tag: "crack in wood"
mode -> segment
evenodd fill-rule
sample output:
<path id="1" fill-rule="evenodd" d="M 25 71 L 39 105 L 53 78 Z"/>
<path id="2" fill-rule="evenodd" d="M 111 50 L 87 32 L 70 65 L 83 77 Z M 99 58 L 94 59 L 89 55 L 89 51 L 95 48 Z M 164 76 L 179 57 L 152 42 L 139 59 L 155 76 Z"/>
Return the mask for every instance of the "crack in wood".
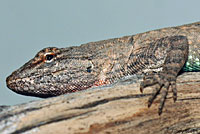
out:
<path id="1" fill-rule="evenodd" d="M 111 101 L 114 101 L 122 99 L 126 99 L 139 98 L 149 96 L 152 94 L 137 94 L 135 95 L 130 95 L 117 97 L 105 99 L 100 100 L 90 103 L 84 105 L 79 107 L 75 107 L 74 109 L 85 109 L 95 107 L 99 105 L 101 105 L 107 103 Z"/>

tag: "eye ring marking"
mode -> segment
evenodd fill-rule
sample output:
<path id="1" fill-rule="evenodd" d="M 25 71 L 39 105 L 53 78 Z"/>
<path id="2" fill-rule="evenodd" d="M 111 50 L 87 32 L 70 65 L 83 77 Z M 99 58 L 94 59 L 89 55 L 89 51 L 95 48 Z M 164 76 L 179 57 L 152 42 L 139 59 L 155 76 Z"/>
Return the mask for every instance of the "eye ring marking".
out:
<path id="1" fill-rule="evenodd" d="M 43 57 L 43 62 L 49 63 L 52 62 L 55 56 L 55 53 L 45 53 Z"/>

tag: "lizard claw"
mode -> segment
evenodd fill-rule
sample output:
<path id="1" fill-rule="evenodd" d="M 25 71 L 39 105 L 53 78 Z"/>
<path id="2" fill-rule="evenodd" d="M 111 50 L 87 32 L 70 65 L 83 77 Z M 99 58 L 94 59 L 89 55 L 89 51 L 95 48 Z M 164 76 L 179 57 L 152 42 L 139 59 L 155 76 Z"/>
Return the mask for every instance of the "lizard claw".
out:
<path id="1" fill-rule="evenodd" d="M 153 102 L 156 98 L 158 94 L 160 94 L 161 91 L 161 97 L 160 104 L 158 108 L 158 114 L 160 115 L 162 114 L 162 110 L 163 110 L 166 99 L 170 85 L 172 86 L 173 96 L 174 102 L 176 101 L 177 97 L 176 83 L 175 80 L 171 81 L 170 81 L 164 77 L 162 76 L 168 76 L 165 74 L 154 74 L 153 79 L 151 80 L 146 79 L 142 81 L 140 87 L 141 85 L 140 90 L 144 91 L 143 90 L 143 88 L 149 86 L 156 84 L 156 86 L 153 90 L 152 94 L 148 100 L 148 108 L 151 107 L 151 106 Z"/>
<path id="2" fill-rule="evenodd" d="M 143 93 L 144 87 L 143 88 L 143 83 L 141 83 L 140 86 L 140 92 Z"/>

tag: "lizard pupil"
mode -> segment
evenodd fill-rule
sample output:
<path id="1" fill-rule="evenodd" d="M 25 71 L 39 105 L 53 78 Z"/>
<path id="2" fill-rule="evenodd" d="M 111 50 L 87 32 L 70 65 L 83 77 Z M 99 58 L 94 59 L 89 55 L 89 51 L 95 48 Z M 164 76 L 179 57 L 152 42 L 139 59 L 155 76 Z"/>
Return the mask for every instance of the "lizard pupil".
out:
<path id="1" fill-rule="evenodd" d="M 47 61 L 51 61 L 53 59 L 54 55 L 50 54 L 48 54 L 47 56 L 46 54 L 46 59 Z"/>

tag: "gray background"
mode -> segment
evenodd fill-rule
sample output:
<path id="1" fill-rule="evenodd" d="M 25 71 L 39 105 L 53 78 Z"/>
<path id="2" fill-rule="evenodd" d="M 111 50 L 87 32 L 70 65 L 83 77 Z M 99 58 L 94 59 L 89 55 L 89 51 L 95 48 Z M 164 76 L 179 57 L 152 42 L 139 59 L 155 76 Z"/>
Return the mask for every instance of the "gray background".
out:
<path id="1" fill-rule="evenodd" d="M 83 44 L 83 43 L 134 34 L 164 27 L 179 25 L 193 22 L 200 21 L 200 7 L 199 9 L 200 1 L 198 0 L 122 0 L 0 0 L 0 68 L 1 66 L 0 75 L 0 105 L 12 105 L 30 101 L 31 100 L 35 100 L 38 98 L 19 95 L 9 90 L 6 86 L 5 79 L 11 72 L 18 68 L 30 59 L 41 49 L 49 46 L 64 47 Z"/>

